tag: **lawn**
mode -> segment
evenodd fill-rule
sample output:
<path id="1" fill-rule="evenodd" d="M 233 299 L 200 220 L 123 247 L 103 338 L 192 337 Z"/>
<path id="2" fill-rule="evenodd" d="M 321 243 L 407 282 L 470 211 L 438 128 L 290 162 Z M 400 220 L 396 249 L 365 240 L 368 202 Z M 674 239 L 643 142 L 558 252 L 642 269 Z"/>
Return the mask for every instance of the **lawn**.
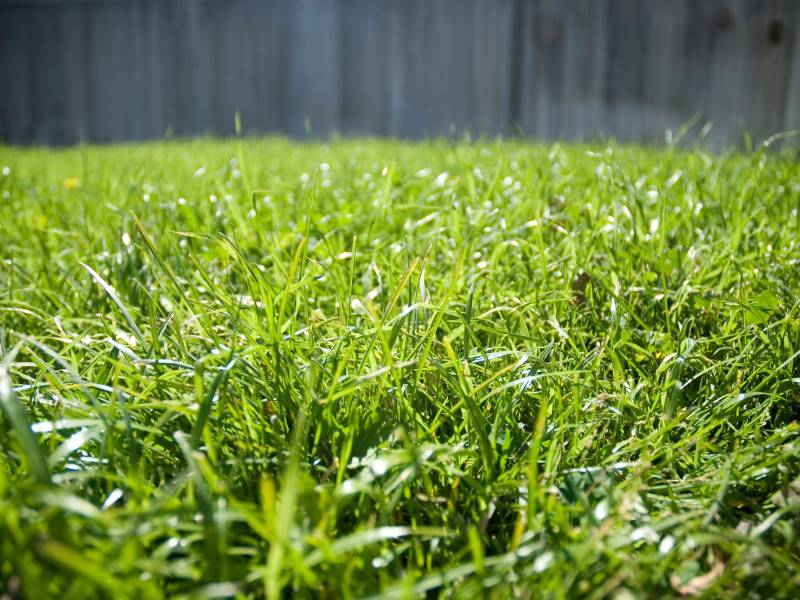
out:
<path id="1" fill-rule="evenodd" d="M 333 140 L 329 144 L 249 139 L 48 150 L 0 148 L 0 588 L 27 598 L 326 597 L 490 596 L 618 598 L 680 596 L 797 597 L 800 580 L 800 168 L 796 156 L 760 150 L 714 155 L 697 150 L 596 145 L 535 145 L 519 142 Z"/>

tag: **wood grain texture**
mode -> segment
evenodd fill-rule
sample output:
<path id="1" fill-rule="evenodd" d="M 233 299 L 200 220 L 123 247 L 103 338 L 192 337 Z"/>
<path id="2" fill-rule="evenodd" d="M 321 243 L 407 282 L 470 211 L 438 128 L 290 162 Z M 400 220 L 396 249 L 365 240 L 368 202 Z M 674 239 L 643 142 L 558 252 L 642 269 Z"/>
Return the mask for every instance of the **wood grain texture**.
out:
<path id="1" fill-rule="evenodd" d="M 757 141 L 777 132 L 800 127 L 800 3 L 795 0 L 539 0 L 62 0 L 0 0 L 0 140 L 9 143 L 65 144 L 83 140 L 104 142 L 206 134 L 233 135 L 235 113 L 240 113 L 245 132 L 327 137 L 333 133 L 409 137 L 510 134 L 519 132 L 543 139 L 595 139 L 609 135 L 623 141 L 661 142 L 685 129 L 689 140 L 704 134 L 712 148 L 742 143 L 746 131 Z"/>

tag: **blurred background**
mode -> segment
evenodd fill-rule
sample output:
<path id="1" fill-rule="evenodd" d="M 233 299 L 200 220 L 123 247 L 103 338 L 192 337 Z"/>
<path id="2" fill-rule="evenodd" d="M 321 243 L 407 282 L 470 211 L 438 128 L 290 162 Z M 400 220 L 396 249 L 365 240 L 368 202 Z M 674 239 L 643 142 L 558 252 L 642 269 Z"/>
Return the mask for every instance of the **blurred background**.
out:
<path id="1" fill-rule="evenodd" d="M 63 145 L 82 141 L 111 142 L 209 134 L 234 135 L 234 114 L 240 113 L 243 133 L 279 133 L 299 137 L 326 137 L 334 133 L 397 137 L 525 135 L 545 139 L 593 139 L 610 136 L 622 141 L 657 142 L 702 138 L 713 148 L 744 144 L 746 132 L 757 142 L 774 133 L 800 129 L 800 0 L 0 0 L 0 140 L 6 143 Z"/>

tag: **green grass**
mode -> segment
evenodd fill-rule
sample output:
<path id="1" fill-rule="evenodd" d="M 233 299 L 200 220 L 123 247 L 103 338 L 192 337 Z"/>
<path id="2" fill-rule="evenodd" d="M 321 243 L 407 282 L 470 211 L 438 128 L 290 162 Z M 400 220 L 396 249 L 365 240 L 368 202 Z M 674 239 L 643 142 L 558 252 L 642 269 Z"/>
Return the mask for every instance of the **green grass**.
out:
<path id="1" fill-rule="evenodd" d="M 0 149 L 0 328 L 0 587 L 33 598 L 136 597 L 402 597 L 423 595 L 621 598 L 689 595 L 797 597 L 800 574 L 800 164 L 788 154 L 757 152 L 716 156 L 695 150 L 481 143 L 346 141 L 305 145 L 282 140 L 202 141 L 54 150 Z"/>

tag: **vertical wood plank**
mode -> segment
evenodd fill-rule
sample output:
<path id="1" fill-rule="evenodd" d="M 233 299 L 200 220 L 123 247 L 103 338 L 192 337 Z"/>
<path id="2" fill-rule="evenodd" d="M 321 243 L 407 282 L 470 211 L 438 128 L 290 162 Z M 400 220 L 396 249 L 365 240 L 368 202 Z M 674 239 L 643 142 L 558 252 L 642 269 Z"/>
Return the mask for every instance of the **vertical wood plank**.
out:
<path id="1" fill-rule="evenodd" d="M 519 64 L 516 75 L 519 79 L 516 83 L 518 98 L 515 99 L 515 117 L 520 132 L 525 135 L 538 135 L 536 119 L 540 78 L 538 71 L 539 53 L 536 47 L 540 44 L 535 27 L 538 5 L 538 0 L 518 0 L 518 5 L 515 14 L 515 34 L 521 38 L 518 43 L 519 55 L 517 59 Z"/>
<path id="2" fill-rule="evenodd" d="M 87 98 L 89 90 L 89 84 L 85 67 L 87 59 L 88 48 L 86 35 L 87 7 L 76 4 L 65 4 L 59 18 L 61 33 L 58 55 L 61 69 L 64 74 L 63 80 L 64 84 L 60 91 L 64 99 L 63 123 L 60 132 L 56 135 L 59 143 L 73 143 L 89 138 L 89 127 L 92 116 L 87 111 Z"/>
<path id="3" fill-rule="evenodd" d="M 248 132 L 264 133 L 281 131 L 286 108 L 286 85 L 287 55 L 291 50 L 290 43 L 286 35 L 287 11 L 290 0 L 278 0 L 271 2 L 255 0 L 252 4 L 255 18 L 251 19 L 257 26 L 249 31 L 249 39 L 254 48 L 252 55 L 243 56 L 242 59 L 250 62 L 250 68 L 246 76 L 252 78 L 253 102 L 242 109 L 245 111 L 243 125 Z M 251 20 L 250 14 L 243 14 L 244 18 Z"/>
<path id="4" fill-rule="evenodd" d="M 677 60 L 689 42 L 686 37 L 687 21 L 693 18 L 697 11 L 688 5 L 687 0 L 655 0 L 648 5 L 652 16 L 652 24 L 646 50 L 646 68 L 643 77 L 643 94 L 642 99 L 644 114 L 642 140 L 657 143 L 667 141 L 667 131 L 671 132 L 672 140 L 682 126 L 689 124 L 694 112 L 706 110 L 702 100 L 693 106 L 682 107 L 683 99 L 689 96 L 696 98 L 704 92 L 698 89 L 698 94 L 687 94 L 683 85 L 685 61 Z"/>
<path id="5" fill-rule="evenodd" d="M 33 110 L 31 99 L 33 80 L 31 49 L 29 45 L 33 33 L 31 29 L 32 21 L 29 7 L 10 6 L 0 6 L 2 10 L 0 17 L 0 80 L 3 84 L 4 93 L 0 94 L 0 133 L 2 140 L 14 143 L 30 143 L 34 138 L 34 124 L 36 117 Z"/>
<path id="6" fill-rule="evenodd" d="M 464 118 L 474 132 L 479 135 L 493 135 L 509 133 L 511 120 L 511 99 L 512 81 L 511 61 L 514 11 L 514 0 L 479 0 L 474 7 L 472 27 L 474 40 L 472 62 L 474 73 L 471 79 L 472 84 L 473 106 L 472 112 Z"/>
<path id="7" fill-rule="evenodd" d="M 569 4 L 552 0 L 524 2 L 521 17 L 523 21 L 519 29 L 523 38 L 520 50 L 521 71 L 519 117 L 523 132 L 547 139 L 592 137 L 605 122 L 604 101 L 608 36 L 607 12 L 605 3 L 577 1 Z"/>
<path id="8" fill-rule="evenodd" d="M 650 17 L 649 7 L 636 0 L 608 0 L 609 27 L 607 68 L 604 94 L 606 117 L 610 131 L 620 141 L 634 141 L 643 138 L 645 130 L 644 89 L 644 82 L 648 66 L 646 59 L 652 24 Z"/>
<path id="9" fill-rule="evenodd" d="M 87 7 L 87 44 L 86 75 L 89 82 L 89 113 L 91 117 L 88 128 L 91 139 L 106 142 L 122 139 L 144 139 L 149 133 L 146 126 L 150 89 L 147 83 L 146 50 L 139 32 L 144 29 L 143 16 L 140 5 L 132 3 L 99 3 Z M 54 10 L 48 6 L 45 10 Z"/>
<path id="10" fill-rule="evenodd" d="M 791 63 L 788 76 L 788 81 L 784 103 L 783 130 L 787 132 L 792 131 L 800 131 L 800 15 L 797 10 L 793 19 L 790 23 L 789 37 L 792 46 Z M 794 138 L 795 144 L 799 138 Z"/>
<path id="11" fill-rule="evenodd" d="M 60 92 L 62 87 L 66 84 L 56 51 L 60 43 L 60 29 L 58 21 L 60 11 L 52 15 L 48 13 L 48 7 L 41 5 L 33 5 L 29 14 L 32 24 L 29 31 L 31 36 L 28 42 L 31 61 L 28 65 L 32 72 L 29 102 L 33 116 L 32 129 L 34 141 L 46 144 L 58 142 L 58 137 L 62 134 L 63 112 L 63 96 Z"/>
<path id="12" fill-rule="evenodd" d="M 794 27 L 797 23 L 800 9 L 797 2 L 782 0 L 770 0 L 764 8 L 759 1 L 750 0 L 748 7 L 748 19 L 755 25 L 754 32 L 755 45 L 753 61 L 752 86 L 753 91 L 747 113 L 749 117 L 747 123 L 756 139 L 760 141 L 782 130 L 785 110 L 791 75 Z"/>
<path id="13" fill-rule="evenodd" d="M 389 94 L 390 134 L 417 138 L 424 135 L 424 119 L 420 116 L 424 110 L 422 94 L 422 81 L 420 75 L 420 68 L 426 51 L 422 44 L 426 34 L 427 22 L 420 3 L 401 0 L 394 0 L 389 3 L 390 21 L 389 44 L 392 67 L 390 75 Z"/>
<path id="14" fill-rule="evenodd" d="M 388 135 L 390 131 L 390 82 L 389 71 L 393 66 L 391 58 L 391 46 L 385 36 L 391 26 L 391 12 L 386 5 L 369 0 L 342 0 L 339 4 L 339 26 L 341 38 L 341 91 L 339 109 L 341 132 L 347 134 Z"/>
<path id="15" fill-rule="evenodd" d="M 339 129 L 340 81 L 340 42 L 338 24 L 338 4 L 332 0 L 296 0 L 290 4 L 287 24 L 288 42 L 292 48 L 287 54 L 286 88 L 287 93 L 285 130 L 294 135 L 304 135 L 309 132 L 314 136 L 327 136 Z"/>
<path id="16" fill-rule="evenodd" d="M 703 130 L 712 119 L 711 81 L 713 64 L 712 60 L 715 38 L 720 35 L 727 36 L 729 27 L 725 14 L 719 13 L 714 1 L 698 3 L 686 0 L 687 4 L 685 10 L 686 18 L 683 23 L 679 48 L 672 59 L 679 67 L 672 67 L 676 80 L 671 92 L 669 102 L 671 111 L 676 115 L 673 124 L 674 134 L 682 127 L 690 127 L 693 122 L 691 139 Z M 671 10 L 669 1 L 665 10 Z"/>
<path id="17" fill-rule="evenodd" d="M 532 134 L 547 139 L 554 139 L 561 136 L 561 127 L 563 122 L 562 113 L 565 103 L 569 103 L 572 99 L 564 99 L 562 80 L 564 68 L 565 29 L 568 25 L 557 1 L 551 0 L 541 0 L 535 7 L 532 24 L 533 60 L 530 71 L 526 72 L 532 79 L 531 93 L 536 97 L 532 105 L 533 111 L 529 125 Z"/>
<path id="18" fill-rule="evenodd" d="M 425 49 L 424 62 L 419 63 L 422 86 L 422 102 L 425 134 L 433 136 L 456 135 L 462 129 L 465 115 L 471 110 L 472 100 L 471 94 L 473 73 L 465 59 L 471 55 L 471 44 L 469 22 L 466 14 L 474 5 L 474 0 L 463 0 L 459 9 L 452 0 L 444 0 L 425 4 L 425 17 L 428 27 L 424 30 L 426 34 L 422 42 Z"/>
<path id="19" fill-rule="evenodd" d="M 751 103 L 753 79 L 755 68 L 754 59 L 756 27 L 746 19 L 749 13 L 746 0 L 719 0 L 715 5 L 714 22 L 715 28 L 714 33 L 710 38 L 712 43 L 711 56 L 711 72 L 707 83 L 708 95 L 708 111 L 713 125 L 708 139 L 715 148 L 740 143 L 748 122 L 747 112 Z"/>
<path id="20" fill-rule="evenodd" d="M 145 17 L 145 29 L 143 33 L 145 40 L 147 68 L 146 83 L 150 91 L 148 95 L 149 101 L 146 109 L 148 113 L 148 138 L 161 138 L 165 133 L 165 123 L 163 105 L 163 99 L 161 75 L 161 59 L 159 54 L 160 44 L 160 29 L 159 25 L 161 17 L 160 4 L 147 1 L 144 5 Z"/>
<path id="21" fill-rule="evenodd" d="M 601 3 L 590 0 L 579 0 L 572 5 L 557 2 L 553 7 L 565 22 L 560 95 L 562 104 L 558 135 L 567 139 L 591 139 L 606 133 L 608 125 L 605 120 L 603 99 L 608 40 L 608 15 Z"/>

